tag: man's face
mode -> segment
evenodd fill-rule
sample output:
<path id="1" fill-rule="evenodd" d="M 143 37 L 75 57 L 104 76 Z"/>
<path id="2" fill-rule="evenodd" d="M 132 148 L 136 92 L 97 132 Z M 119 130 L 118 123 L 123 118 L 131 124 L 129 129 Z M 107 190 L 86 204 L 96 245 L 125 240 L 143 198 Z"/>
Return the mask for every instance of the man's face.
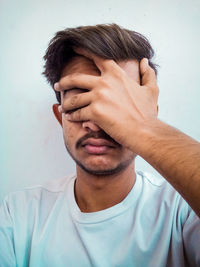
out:
<path id="1" fill-rule="evenodd" d="M 67 120 L 62 113 L 62 118 L 63 134 L 66 147 L 69 153 L 80 168 L 88 173 L 99 176 L 100 175 L 108 175 L 120 172 L 131 164 L 136 156 L 132 151 L 122 146 L 114 140 L 101 129 L 91 121 L 73 122 Z M 61 77 L 71 74 L 80 73 L 97 76 L 101 75 L 95 64 L 90 60 L 82 56 L 75 56 L 64 68 Z M 134 60 L 129 60 L 131 61 L 117 63 L 129 75 L 139 83 L 140 83 L 139 72 L 139 66 L 138 62 Z M 78 88 L 74 88 L 65 92 L 61 92 L 61 102 L 70 97 L 76 94 L 84 93 L 87 90 Z"/>

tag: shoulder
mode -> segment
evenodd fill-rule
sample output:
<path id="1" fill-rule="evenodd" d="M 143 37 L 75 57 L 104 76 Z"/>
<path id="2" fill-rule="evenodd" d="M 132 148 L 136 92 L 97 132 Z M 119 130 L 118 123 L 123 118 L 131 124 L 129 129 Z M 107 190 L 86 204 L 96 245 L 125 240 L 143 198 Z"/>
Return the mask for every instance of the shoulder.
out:
<path id="1" fill-rule="evenodd" d="M 62 196 L 65 191 L 66 191 L 69 184 L 71 180 L 75 179 L 75 176 L 71 175 L 72 176 L 61 177 L 63 178 L 53 179 L 48 181 L 40 185 L 36 185 L 25 188 L 24 189 L 9 193 L 4 199 L 2 206 L 6 207 L 10 214 L 13 215 L 17 212 L 18 214 L 27 212 L 40 206 L 44 203 L 51 203 L 53 202 L 61 196 Z"/>
<path id="2" fill-rule="evenodd" d="M 141 180 L 142 188 L 141 199 L 149 205 L 152 205 L 159 214 L 166 218 L 169 217 L 177 222 L 179 222 L 182 227 L 184 223 L 190 215 L 191 213 L 195 214 L 191 208 L 182 196 L 162 177 L 158 175 L 158 176 L 152 174 L 147 172 L 143 172 L 139 171 L 138 173 Z"/>

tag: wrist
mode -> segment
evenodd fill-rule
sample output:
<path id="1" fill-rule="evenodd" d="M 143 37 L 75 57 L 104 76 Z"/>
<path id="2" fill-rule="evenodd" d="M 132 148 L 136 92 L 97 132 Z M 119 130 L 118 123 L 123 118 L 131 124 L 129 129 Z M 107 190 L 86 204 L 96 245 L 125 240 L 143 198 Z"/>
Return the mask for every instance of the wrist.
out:
<path id="1" fill-rule="evenodd" d="M 156 119 L 150 120 L 143 122 L 137 127 L 137 132 L 134 126 L 134 129 L 132 129 L 132 133 L 131 137 L 132 141 L 130 147 L 136 154 L 144 158 L 145 156 L 149 154 L 152 149 L 156 144 L 158 142 L 160 133 L 164 132 L 164 128 L 168 125 L 163 122 L 157 118 Z M 133 139 L 134 137 L 134 141 L 133 143 Z"/>

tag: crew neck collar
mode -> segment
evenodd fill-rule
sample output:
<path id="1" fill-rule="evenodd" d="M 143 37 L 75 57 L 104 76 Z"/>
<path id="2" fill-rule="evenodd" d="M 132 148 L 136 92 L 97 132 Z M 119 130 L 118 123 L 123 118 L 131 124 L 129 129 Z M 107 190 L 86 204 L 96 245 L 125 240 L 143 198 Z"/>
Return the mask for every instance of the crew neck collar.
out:
<path id="1" fill-rule="evenodd" d="M 81 212 L 81 211 L 77 204 L 74 193 L 74 188 L 76 177 L 75 175 L 71 180 L 69 185 L 67 194 L 68 198 L 68 202 L 70 206 L 70 210 L 71 214 L 75 221 L 79 223 L 86 224 L 99 223 L 103 221 L 108 220 L 114 217 L 119 215 L 135 204 L 136 204 L 139 195 L 141 190 L 142 183 L 141 178 L 141 174 L 138 172 L 136 172 L 136 180 L 131 190 L 128 194 L 124 199 L 124 200 L 117 204 L 109 208 L 100 211 L 87 213 L 88 212 Z"/>

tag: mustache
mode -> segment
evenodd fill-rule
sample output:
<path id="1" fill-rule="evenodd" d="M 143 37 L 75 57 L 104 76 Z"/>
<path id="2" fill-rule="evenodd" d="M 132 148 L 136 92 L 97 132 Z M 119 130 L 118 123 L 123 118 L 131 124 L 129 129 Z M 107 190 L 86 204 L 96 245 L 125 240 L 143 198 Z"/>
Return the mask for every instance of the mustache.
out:
<path id="1" fill-rule="evenodd" d="M 99 132 L 91 132 L 82 137 L 77 141 L 76 145 L 76 149 L 78 149 L 84 141 L 90 138 L 101 139 L 99 138 L 107 140 L 111 142 L 116 146 L 120 147 L 122 146 L 118 143 L 106 133 L 102 131 L 97 131 Z"/>

